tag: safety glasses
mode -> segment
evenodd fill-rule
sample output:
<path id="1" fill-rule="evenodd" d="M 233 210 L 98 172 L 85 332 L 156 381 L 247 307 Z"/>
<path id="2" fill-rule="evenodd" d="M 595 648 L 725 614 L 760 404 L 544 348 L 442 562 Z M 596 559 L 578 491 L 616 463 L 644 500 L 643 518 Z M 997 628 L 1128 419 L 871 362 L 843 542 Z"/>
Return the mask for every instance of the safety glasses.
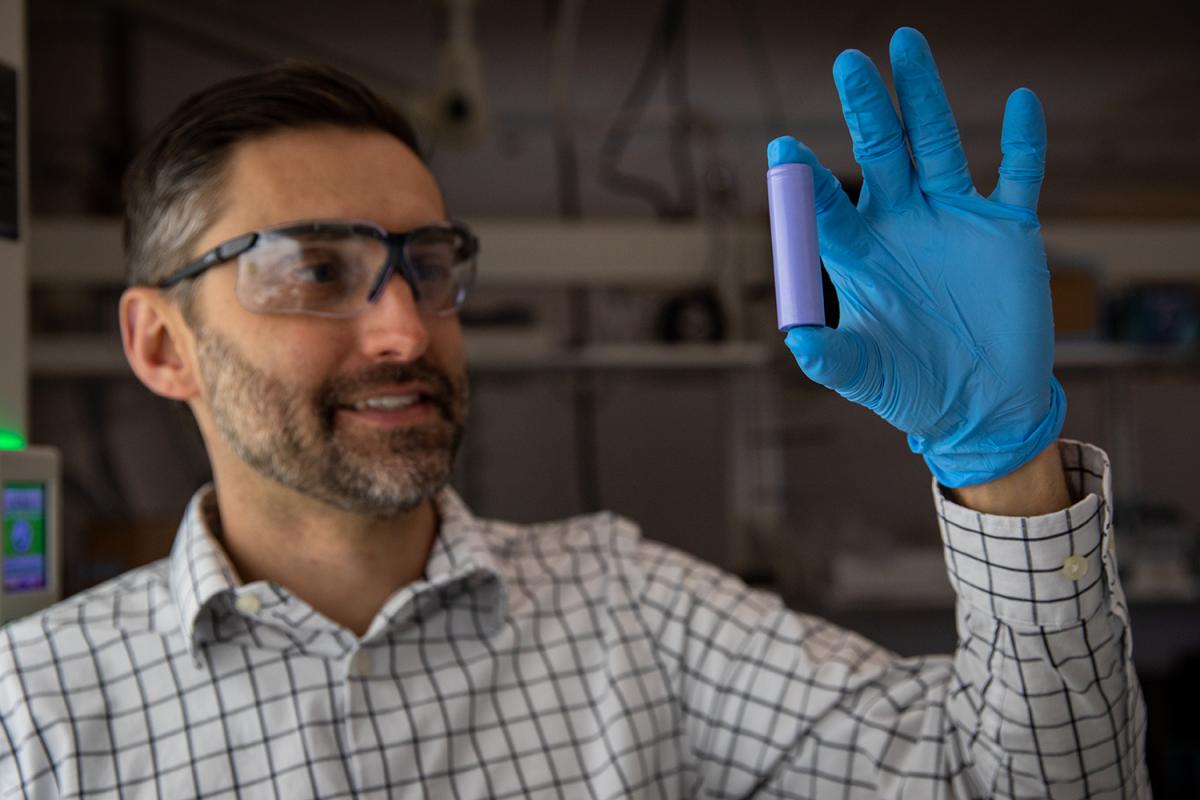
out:
<path id="1" fill-rule="evenodd" d="M 394 272 L 398 272 L 409 285 L 420 310 L 433 315 L 449 315 L 462 307 L 474 281 L 479 242 L 466 225 L 458 222 L 427 226 L 403 233 L 390 232 L 366 221 L 316 221 L 284 225 L 251 232 L 219 244 L 156 285 L 163 289 L 197 277 L 211 268 L 237 260 L 236 294 L 241 304 L 252 312 L 286 314 L 296 313 L 344 319 L 357 315 L 378 298 Z"/>

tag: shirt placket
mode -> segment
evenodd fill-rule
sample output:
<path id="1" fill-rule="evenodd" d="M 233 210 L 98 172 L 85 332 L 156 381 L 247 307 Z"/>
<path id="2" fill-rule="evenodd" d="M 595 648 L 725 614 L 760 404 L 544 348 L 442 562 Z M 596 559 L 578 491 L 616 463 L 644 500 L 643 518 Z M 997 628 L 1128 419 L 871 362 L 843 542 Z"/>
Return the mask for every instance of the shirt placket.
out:
<path id="1" fill-rule="evenodd" d="M 437 584 L 424 583 L 411 586 L 392 599 L 380 613 L 386 623 L 373 625 L 366 637 L 355 641 L 346 651 L 340 662 L 343 678 L 344 716 L 342 722 L 347 756 L 357 787 L 356 797 L 385 798 L 404 795 L 405 786 L 420 794 L 421 786 L 413 782 L 419 773 L 410 768 L 417 760 L 418 733 L 411 725 L 403 690 L 394 662 L 398 656 L 394 636 L 399 628 L 413 624 L 421 608 L 434 601 L 440 589 Z"/>

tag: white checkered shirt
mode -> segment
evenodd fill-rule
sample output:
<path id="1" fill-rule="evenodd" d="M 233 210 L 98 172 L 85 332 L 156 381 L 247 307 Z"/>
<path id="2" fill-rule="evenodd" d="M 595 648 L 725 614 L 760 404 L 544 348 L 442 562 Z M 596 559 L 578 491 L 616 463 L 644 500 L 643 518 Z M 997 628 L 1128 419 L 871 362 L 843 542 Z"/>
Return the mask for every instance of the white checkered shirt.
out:
<path id="1" fill-rule="evenodd" d="M 212 490 L 202 490 L 188 508 L 170 558 L 131 572 L 0 630 L 0 798 L 496 798 L 765 797 L 769 798 L 1150 797 L 1143 759 L 1144 709 L 1130 658 L 1128 618 L 1111 547 L 1109 464 L 1099 449 L 1062 443 L 1076 504 L 1062 512 L 1029 519 L 990 517 L 956 506 L 934 491 L 951 581 L 957 591 L 960 646 L 953 657 L 900 658 L 816 618 L 791 612 L 777 600 L 679 552 L 640 538 L 634 524 L 606 513 L 527 527 L 476 519 L 448 489 L 438 499 L 442 523 L 424 578 L 389 598 L 361 639 L 322 616 L 279 585 L 241 584 L 211 530 Z"/>

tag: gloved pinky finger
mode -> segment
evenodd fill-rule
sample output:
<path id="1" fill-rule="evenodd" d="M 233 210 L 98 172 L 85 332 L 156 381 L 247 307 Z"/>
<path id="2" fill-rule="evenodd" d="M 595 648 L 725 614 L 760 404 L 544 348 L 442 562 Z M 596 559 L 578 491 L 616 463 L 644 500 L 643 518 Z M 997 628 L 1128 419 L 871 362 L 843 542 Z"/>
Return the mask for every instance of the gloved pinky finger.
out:
<path id="1" fill-rule="evenodd" d="M 1031 90 L 1022 88 L 1013 92 L 1007 100 L 1002 127 L 1002 158 L 997 185 L 991 197 L 994 201 L 1035 210 L 1045 172 L 1046 130 L 1044 113 L 1039 99 Z"/>
<path id="2" fill-rule="evenodd" d="M 847 396 L 858 394 L 858 384 L 867 372 L 867 350 L 859 335 L 851 330 L 812 326 L 798 326 L 788 330 L 785 342 L 800 368 L 811 380 Z"/>

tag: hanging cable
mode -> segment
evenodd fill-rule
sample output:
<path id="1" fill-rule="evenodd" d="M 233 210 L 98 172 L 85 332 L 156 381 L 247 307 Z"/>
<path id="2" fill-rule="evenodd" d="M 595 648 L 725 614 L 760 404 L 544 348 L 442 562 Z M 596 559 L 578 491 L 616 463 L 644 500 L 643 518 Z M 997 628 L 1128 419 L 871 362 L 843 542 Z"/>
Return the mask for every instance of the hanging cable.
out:
<path id="1" fill-rule="evenodd" d="M 681 187 L 681 199 L 675 200 L 669 190 L 656 181 L 621 171 L 617 165 L 630 140 L 635 124 L 643 114 L 654 86 L 655 73 L 666 66 L 683 34 L 685 0 L 665 0 L 655 32 L 632 85 L 613 124 L 607 132 L 601 147 L 599 172 L 601 182 L 617 193 L 638 197 L 650 203 L 660 217 L 675 218 L 684 213 L 689 201 L 686 196 L 686 186 Z M 677 181 L 691 160 L 681 158 L 677 152 L 674 160 Z M 676 74 L 674 96 L 686 98 L 680 91 L 686 94 L 686 80 L 681 82 Z M 679 126 L 685 141 L 687 131 L 686 120 Z M 675 69 L 686 69 L 686 64 Z"/>
<path id="2" fill-rule="evenodd" d="M 680 0 L 673 11 L 673 18 L 670 39 L 664 41 L 664 57 L 670 60 L 667 66 L 667 83 L 668 97 L 671 109 L 670 140 L 671 161 L 678 191 L 678 197 L 674 215 L 680 217 L 694 217 L 697 210 L 697 186 L 691 151 L 691 111 L 689 106 L 687 73 L 688 67 L 684 11 L 685 3 Z"/>
<path id="3" fill-rule="evenodd" d="M 551 40 L 548 70 L 550 98 L 553 118 L 554 140 L 557 169 L 558 206 L 562 218 L 578 219 L 582 214 L 578 159 L 574 130 L 574 119 L 572 106 L 574 67 L 582 14 L 583 0 L 556 0 L 549 5 L 548 24 L 551 30 Z"/>
<path id="4" fill-rule="evenodd" d="M 734 0 L 733 4 L 749 63 L 753 80 L 762 108 L 763 119 L 771 138 L 786 133 L 786 117 L 782 96 L 767 50 L 764 34 L 756 12 L 757 3 L 752 0 Z"/>

